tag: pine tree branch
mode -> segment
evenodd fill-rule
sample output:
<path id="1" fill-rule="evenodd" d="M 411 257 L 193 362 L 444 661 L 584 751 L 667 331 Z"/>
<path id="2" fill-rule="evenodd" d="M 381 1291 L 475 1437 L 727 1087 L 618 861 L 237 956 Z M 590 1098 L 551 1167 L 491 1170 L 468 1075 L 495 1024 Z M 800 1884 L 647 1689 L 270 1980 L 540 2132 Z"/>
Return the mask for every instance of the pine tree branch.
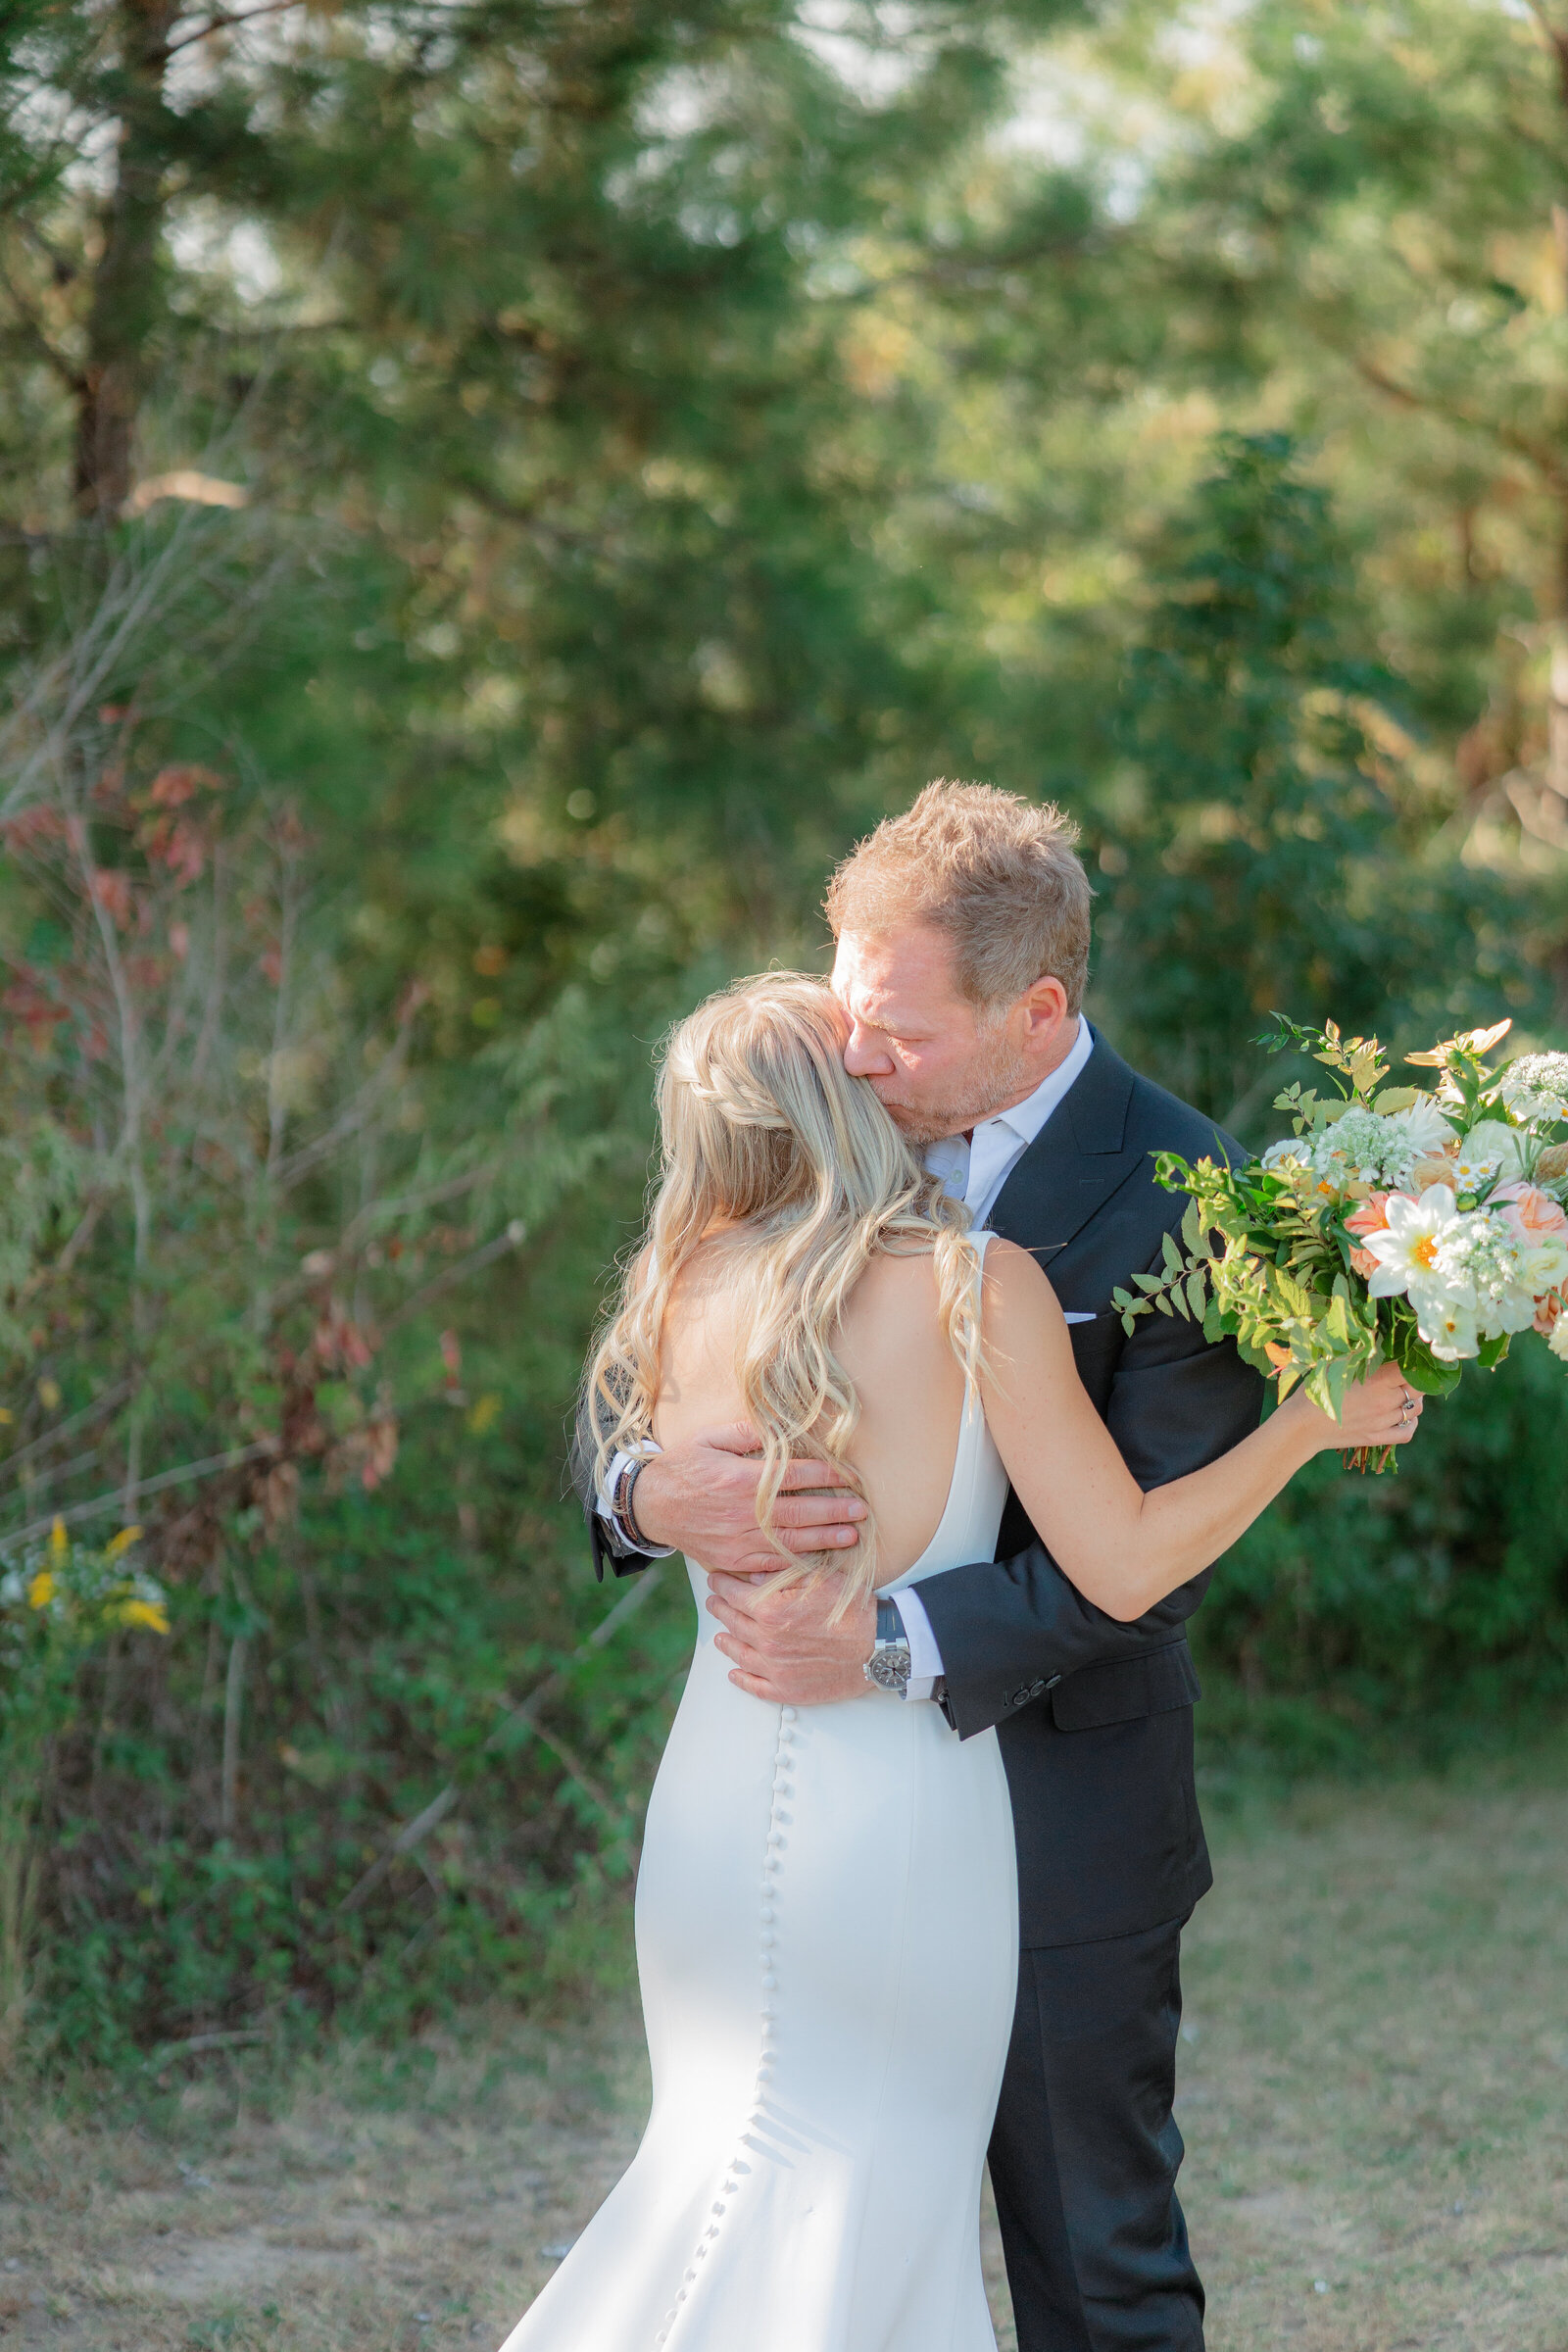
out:
<path id="1" fill-rule="evenodd" d="M 311 4 L 311 0 L 265 0 L 265 4 L 247 11 L 219 11 L 204 24 L 177 39 L 166 43 L 161 51 L 162 58 L 167 61 L 222 30 L 241 29 L 259 20 L 288 13 Z"/>
<path id="2" fill-rule="evenodd" d="M 74 397 L 80 397 L 85 389 L 84 379 L 52 342 L 28 301 L 16 285 L 0 253 L 0 284 L 13 307 L 24 332 L 24 339 L 54 371 Z"/>
<path id="3" fill-rule="evenodd" d="M 1452 401 L 1403 383 L 1365 353 L 1325 338 L 1369 385 L 1399 405 L 1420 413 L 1435 415 L 1466 430 L 1489 436 L 1511 454 L 1522 458 L 1536 467 L 1554 494 L 1561 495 L 1568 486 L 1561 463 L 1548 444 L 1539 441 L 1502 420 L 1476 416 Z"/>
<path id="4" fill-rule="evenodd" d="M 1558 94 L 1560 103 L 1568 112 L 1568 27 L 1559 26 L 1552 20 L 1542 0 L 1528 0 L 1532 15 L 1556 63 L 1558 74 Z"/>

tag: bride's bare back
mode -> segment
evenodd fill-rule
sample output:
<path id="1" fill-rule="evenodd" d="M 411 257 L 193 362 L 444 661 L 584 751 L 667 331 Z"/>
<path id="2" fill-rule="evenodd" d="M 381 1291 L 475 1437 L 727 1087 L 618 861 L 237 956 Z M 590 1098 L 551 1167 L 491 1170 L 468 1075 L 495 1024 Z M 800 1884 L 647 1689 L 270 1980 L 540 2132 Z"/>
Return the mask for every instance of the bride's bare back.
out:
<path id="1" fill-rule="evenodd" d="M 834 1348 L 859 1397 L 860 1418 L 849 1450 L 849 1463 L 859 1475 L 878 1529 L 877 1583 L 886 1585 L 918 1559 L 937 1530 L 951 1484 L 963 1402 L 963 1375 L 939 1322 L 937 1285 L 930 1255 L 882 1252 L 873 1257 L 852 1294 Z M 734 1368 L 740 1319 L 748 1310 L 744 1243 L 723 1236 L 706 1244 L 683 1272 L 664 1318 L 654 1436 L 662 1446 L 679 1444 L 706 1428 L 746 1418 Z"/>

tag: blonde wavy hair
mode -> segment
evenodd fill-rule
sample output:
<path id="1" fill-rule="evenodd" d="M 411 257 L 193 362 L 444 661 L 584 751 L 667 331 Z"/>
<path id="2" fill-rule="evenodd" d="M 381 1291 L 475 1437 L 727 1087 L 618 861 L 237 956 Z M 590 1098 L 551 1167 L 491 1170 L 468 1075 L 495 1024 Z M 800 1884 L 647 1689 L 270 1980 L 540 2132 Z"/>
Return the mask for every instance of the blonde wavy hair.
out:
<path id="1" fill-rule="evenodd" d="M 837 1572 L 844 1581 L 833 1614 L 840 1617 L 875 1584 L 877 1536 L 869 1509 L 855 1547 L 808 1555 L 791 1554 L 773 1531 L 771 1518 L 787 1464 L 801 1457 L 843 1464 L 859 1416 L 858 1397 L 834 1348 L 845 1307 L 860 1276 L 879 1250 L 931 1253 L 942 1324 L 971 1395 L 982 1365 L 976 1255 L 965 1212 L 919 1164 L 867 1082 L 849 1076 L 842 1061 L 846 1018 L 827 985 L 808 974 L 771 973 L 742 981 L 710 999 L 669 1033 L 657 1086 L 662 1159 L 644 1245 L 628 1267 L 588 1370 L 586 1401 L 601 1482 L 614 1453 L 650 1438 L 658 1395 L 663 1320 L 683 1269 L 715 1234 L 740 1253 L 735 1279 L 746 1288 L 735 1365 L 744 1411 L 762 1443 L 757 1516 L 782 1561 L 764 1591 Z"/>

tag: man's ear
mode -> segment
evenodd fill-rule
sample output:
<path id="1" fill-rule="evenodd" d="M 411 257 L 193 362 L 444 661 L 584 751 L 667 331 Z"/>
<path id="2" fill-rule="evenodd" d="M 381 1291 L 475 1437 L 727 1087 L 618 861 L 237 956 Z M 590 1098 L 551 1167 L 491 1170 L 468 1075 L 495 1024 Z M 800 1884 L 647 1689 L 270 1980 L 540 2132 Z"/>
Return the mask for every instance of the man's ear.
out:
<path id="1" fill-rule="evenodd" d="M 1021 1002 L 1027 1017 L 1029 1035 L 1038 1038 L 1043 1032 L 1054 1033 L 1069 1015 L 1067 992 L 1060 980 L 1054 975 L 1048 974 L 1042 976 L 1025 994 Z"/>

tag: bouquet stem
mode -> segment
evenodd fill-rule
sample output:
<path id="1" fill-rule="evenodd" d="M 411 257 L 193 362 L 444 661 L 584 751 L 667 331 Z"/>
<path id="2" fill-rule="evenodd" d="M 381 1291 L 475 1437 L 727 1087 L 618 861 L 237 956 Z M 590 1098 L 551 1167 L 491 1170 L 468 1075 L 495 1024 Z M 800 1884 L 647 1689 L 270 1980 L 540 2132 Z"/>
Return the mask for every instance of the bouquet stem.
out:
<path id="1" fill-rule="evenodd" d="M 1390 1446 L 1362 1446 L 1351 1449 L 1342 1449 L 1342 1460 L 1346 1468 L 1364 1474 L 1378 1475 L 1392 1469 L 1397 1475 L 1398 1465 L 1396 1448 Z"/>

